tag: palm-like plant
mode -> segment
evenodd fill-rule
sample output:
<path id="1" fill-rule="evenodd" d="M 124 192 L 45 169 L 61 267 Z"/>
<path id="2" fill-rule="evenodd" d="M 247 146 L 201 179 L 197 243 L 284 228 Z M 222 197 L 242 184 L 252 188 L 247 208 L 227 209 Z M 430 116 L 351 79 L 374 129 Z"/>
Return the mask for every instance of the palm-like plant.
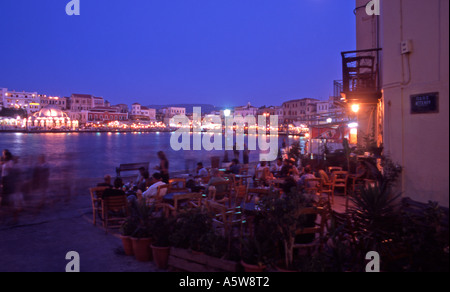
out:
<path id="1" fill-rule="evenodd" d="M 350 232 L 353 236 L 353 242 L 360 252 L 365 253 L 369 251 L 376 251 L 384 254 L 389 253 L 389 246 L 394 243 L 394 239 L 398 231 L 398 225 L 400 218 L 398 210 L 398 203 L 399 195 L 394 196 L 390 194 L 390 189 L 383 183 L 373 186 L 369 186 L 360 190 L 359 194 L 351 197 L 350 199 L 353 203 L 353 206 L 349 208 L 347 216 L 351 217 Z"/>

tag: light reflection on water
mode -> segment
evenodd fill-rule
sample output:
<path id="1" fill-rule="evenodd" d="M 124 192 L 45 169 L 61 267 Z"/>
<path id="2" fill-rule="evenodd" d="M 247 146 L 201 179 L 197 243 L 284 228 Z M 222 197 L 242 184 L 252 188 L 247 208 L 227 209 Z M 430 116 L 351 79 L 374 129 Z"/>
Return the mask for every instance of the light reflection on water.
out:
<path id="1" fill-rule="evenodd" d="M 155 166 L 159 163 L 156 154 L 160 150 L 165 152 L 170 162 L 170 171 L 185 171 L 185 160 L 189 160 L 193 163 L 202 161 L 206 167 L 210 166 L 211 157 L 215 156 L 224 157 L 224 151 L 173 151 L 170 146 L 170 133 L 56 133 L 34 134 L 12 133 L 0 133 L 0 149 L 8 149 L 16 156 L 20 157 L 21 166 L 32 165 L 40 154 L 45 154 L 48 162 L 52 168 L 52 178 L 58 178 L 58 176 L 69 176 L 73 179 L 100 178 L 107 174 L 115 175 L 115 168 L 123 163 L 149 162 Z M 255 162 L 259 160 L 259 151 L 250 151 L 250 161 Z M 289 138 L 290 144 L 299 138 Z M 229 152 L 229 158 L 233 159 L 233 153 Z M 280 137 L 280 146 L 284 138 Z M 304 145 L 303 138 L 301 144 Z M 65 171 L 57 171 L 61 169 Z"/>

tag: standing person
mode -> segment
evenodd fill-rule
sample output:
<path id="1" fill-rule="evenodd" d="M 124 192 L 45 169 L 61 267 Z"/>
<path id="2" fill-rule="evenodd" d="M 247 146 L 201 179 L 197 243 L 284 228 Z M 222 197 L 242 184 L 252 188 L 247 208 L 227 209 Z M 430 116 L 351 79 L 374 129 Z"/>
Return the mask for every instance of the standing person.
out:
<path id="1" fill-rule="evenodd" d="M 248 166 L 249 162 L 250 151 L 247 145 L 245 144 L 244 143 L 243 159 L 243 164 Z"/>
<path id="2" fill-rule="evenodd" d="M 163 151 L 159 151 L 157 154 L 157 155 L 160 160 L 160 165 L 155 167 L 156 170 L 159 170 L 160 173 L 162 178 L 162 181 L 167 184 L 169 183 L 169 162 L 164 152 Z"/>
<path id="3" fill-rule="evenodd" d="M 237 148 L 237 143 L 235 143 L 233 147 L 234 159 L 235 159 L 239 160 L 240 156 L 240 153 L 238 149 L 237 150 L 238 146 Z"/>
<path id="4" fill-rule="evenodd" d="M 15 187 L 14 166 L 14 158 L 11 152 L 5 149 L 2 153 L 2 163 L 1 180 L 0 180 L 2 187 L 2 197 L 1 204 L 4 206 L 8 206 L 12 203 L 11 200 L 11 196 L 15 191 Z"/>

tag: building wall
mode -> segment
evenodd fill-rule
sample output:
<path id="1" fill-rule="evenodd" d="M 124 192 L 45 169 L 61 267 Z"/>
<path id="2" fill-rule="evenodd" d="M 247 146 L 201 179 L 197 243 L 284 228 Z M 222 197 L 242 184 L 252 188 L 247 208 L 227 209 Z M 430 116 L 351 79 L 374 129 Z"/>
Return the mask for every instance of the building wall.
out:
<path id="1" fill-rule="evenodd" d="M 403 195 L 419 201 L 426 202 L 430 200 L 438 202 L 445 206 L 449 207 L 449 60 L 448 56 L 449 48 L 449 0 L 410 0 L 406 1 L 396 0 L 384 0 L 382 4 L 381 20 L 382 22 L 381 39 L 383 50 L 382 70 L 383 74 L 383 85 L 384 131 L 383 136 L 385 152 L 395 162 L 400 164 L 404 169 L 398 189 Z M 439 113 L 411 114 L 411 106 L 410 99 L 411 95 L 439 92 Z M 400 49 L 400 43 L 405 40 L 411 40 L 412 50 L 410 54 L 402 55 Z"/>
<path id="2" fill-rule="evenodd" d="M 36 112 L 40 111 L 40 98 L 37 92 L 23 92 L 9 91 L 5 88 L 3 88 L 0 93 L 2 94 L 3 107 L 8 108 L 21 108 L 26 110 L 29 115 Z"/>
<path id="3" fill-rule="evenodd" d="M 306 99 L 294 100 L 283 103 L 282 107 L 283 111 L 283 124 L 289 124 L 297 121 L 306 123 L 311 120 L 312 120 L 317 112 L 317 104 L 319 100 L 308 98 L 304 98 Z"/>
<path id="4" fill-rule="evenodd" d="M 40 107 L 41 109 L 45 107 L 45 106 L 52 105 L 57 106 L 62 110 L 66 110 L 67 108 L 67 98 L 65 97 L 49 97 L 45 95 L 41 95 L 40 98 Z"/>
<path id="5" fill-rule="evenodd" d="M 73 94 L 69 99 L 68 103 L 70 111 L 75 112 L 87 111 L 93 108 L 93 100 L 92 102 L 93 97 L 90 95 L 79 95 Z"/>

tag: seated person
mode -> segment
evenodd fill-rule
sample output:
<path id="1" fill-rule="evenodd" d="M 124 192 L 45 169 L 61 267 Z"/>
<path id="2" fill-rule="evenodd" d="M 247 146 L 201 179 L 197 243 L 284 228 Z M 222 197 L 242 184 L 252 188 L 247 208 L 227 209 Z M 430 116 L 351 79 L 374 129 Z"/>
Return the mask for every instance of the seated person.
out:
<path id="1" fill-rule="evenodd" d="M 141 177 L 140 182 L 137 186 L 139 187 L 136 187 L 144 193 L 151 184 L 150 175 L 148 171 L 144 170 Z"/>
<path id="2" fill-rule="evenodd" d="M 293 191 L 297 189 L 297 183 L 294 178 L 290 177 L 287 177 L 281 187 L 283 191 L 284 194 L 287 195 L 291 193 Z"/>
<path id="3" fill-rule="evenodd" d="M 158 188 L 159 186 L 167 184 L 162 181 L 162 177 L 160 173 L 154 173 L 151 179 L 150 180 L 150 187 L 142 194 L 143 198 L 147 199 L 152 199 L 156 197 Z M 164 196 L 167 191 L 166 189 L 165 192 L 162 194 L 159 195 Z"/>
<path id="4" fill-rule="evenodd" d="M 279 174 L 281 171 L 283 167 L 283 160 L 282 158 L 278 158 L 276 161 L 276 162 L 271 168 L 271 172 L 275 174 Z"/>
<path id="5" fill-rule="evenodd" d="M 290 166 L 289 161 L 290 160 L 286 159 L 283 161 L 283 165 L 282 168 L 280 172 L 280 176 L 283 177 L 288 177 L 290 172 Z"/>
<path id="6" fill-rule="evenodd" d="M 204 167 L 202 162 L 198 162 L 200 163 L 197 163 L 196 173 L 195 178 L 204 178 L 209 176 L 208 170 L 205 168 Z"/>
<path id="7" fill-rule="evenodd" d="M 357 167 L 356 170 L 356 175 L 355 177 L 356 181 L 363 181 L 363 180 L 368 178 L 369 177 L 369 173 L 367 167 L 364 163 L 363 161 L 358 161 Z"/>
<path id="8" fill-rule="evenodd" d="M 290 158 L 292 159 L 289 159 L 290 170 L 289 175 L 295 177 L 293 178 L 300 177 L 300 173 L 298 169 L 295 164 L 296 164 L 296 162 L 294 158 Z"/>
<path id="9" fill-rule="evenodd" d="M 298 182 L 298 185 L 300 189 L 306 188 L 310 188 L 315 187 L 316 183 L 317 184 L 315 181 L 314 185 L 306 185 L 305 181 L 308 179 L 312 179 L 317 178 L 312 174 L 312 170 L 310 165 L 306 166 L 304 170 L 304 174 L 303 174 Z"/>
<path id="10" fill-rule="evenodd" d="M 237 174 L 239 174 L 241 167 L 239 163 L 239 160 L 237 159 L 233 159 L 228 171 L 228 173 Z"/>
<path id="11" fill-rule="evenodd" d="M 113 188 L 113 185 L 111 183 L 111 179 L 112 179 L 110 175 L 105 175 L 104 177 L 104 181 L 102 183 L 98 183 L 97 186 L 100 187 L 106 187 Z"/>
<path id="12" fill-rule="evenodd" d="M 274 180 L 274 175 L 271 173 L 269 168 L 265 168 L 261 177 L 261 181 L 263 182 L 264 186 L 270 186 L 272 181 Z"/>
<path id="13" fill-rule="evenodd" d="M 103 193 L 103 198 L 107 197 L 116 196 L 124 196 L 126 195 L 124 191 L 123 190 L 123 182 L 121 178 L 116 178 L 114 182 L 114 186 L 112 188 L 108 189 L 106 189 Z"/>
<path id="14" fill-rule="evenodd" d="M 137 178 L 135 182 L 133 183 L 137 186 L 140 186 L 144 179 L 144 175 L 146 171 L 145 167 L 140 167 L 139 169 L 139 173 Z"/>
<path id="15" fill-rule="evenodd" d="M 257 166 L 255 172 L 255 178 L 258 179 L 262 179 L 262 177 L 263 173 L 266 168 L 268 169 L 267 162 L 265 161 L 261 161 Z"/>
<path id="16" fill-rule="evenodd" d="M 320 168 L 318 172 L 319 179 L 320 177 L 325 184 L 330 184 L 331 182 L 331 181 L 328 175 L 323 168 Z"/>
<path id="17" fill-rule="evenodd" d="M 220 182 L 225 182 L 226 180 L 222 177 L 220 175 L 220 171 L 217 169 L 212 169 L 211 172 L 212 177 L 211 178 L 206 188 L 208 191 L 210 187 L 214 185 L 213 184 Z M 219 192 L 223 192 L 225 190 L 223 189 L 218 189 L 215 191 Z"/>

